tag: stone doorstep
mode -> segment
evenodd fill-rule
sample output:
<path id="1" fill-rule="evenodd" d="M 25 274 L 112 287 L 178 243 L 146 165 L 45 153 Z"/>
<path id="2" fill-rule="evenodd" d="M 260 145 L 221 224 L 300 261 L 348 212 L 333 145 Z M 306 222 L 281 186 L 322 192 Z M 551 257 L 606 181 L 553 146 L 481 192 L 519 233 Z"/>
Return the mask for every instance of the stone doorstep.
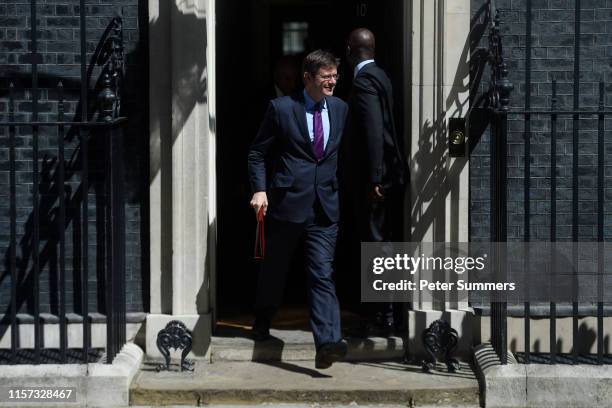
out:
<path id="1" fill-rule="evenodd" d="M 479 392 L 477 380 L 469 366 L 464 364 L 458 374 L 449 374 L 441 366 L 439 372 L 428 374 L 422 373 L 420 367 L 397 362 L 337 363 L 327 370 L 315 370 L 313 361 L 298 361 L 294 362 L 224 362 L 213 364 L 196 363 L 195 371 L 190 373 L 170 372 L 156 372 L 153 364 L 145 364 L 131 386 L 130 404 L 156 406 L 162 405 L 239 404 L 302 403 L 337 404 L 400 404 L 404 406 L 449 406 L 474 407 L 479 405 Z"/>
<path id="2" fill-rule="evenodd" d="M 228 390 L 151 390 L 137 389 L 132 391 L 130 395 L 130 405 L 159 406 L 169 406 L 180 405 L 197 406 L 217 404 L 244 405 L 248 406 L 291 403 L 364 405 L 371 404 L 396 404 L 406 407 L 429 405 L 437 407 L 479 407 L 478 390 L 462 390 L 448 389 L 435 391 L 427 390 L 395 390 L 377 391 L 345 390 L 305 391 L 301 390 L 289 391 L 280 391 L 270 388 L 257 390 L 238 389 Z"/>
<path id="3" fill-rule="evenodd" d="M 355 328 L 350 324 L 346 325 L 345 333 L 348 346 L 347 361 L 368 361 L 400 359 L 409 351 L 410 357 L 418 361 L 426 356 L 421 337 L 424 330 L 437 319 L 443 319 L 451 323 L 454 329 L 458 331 L 459 341 L 455 356 L 470 361 L 472 357 L 472 337 L 471 330 L 465 330 L 473 326 L 471 310 L 450 310 L 442 311 L 420 310 L 410 310 L 408 317 L 409 326 L 408 331 L 409 337 L 375 337 L 363 338 L 350 336 Z M 304 361 L 314 359 L 315 351 L 312 333 L 305 328 L 297 329 L 271 329 L 272 339 L 262 342 L 254 342 L 250 337 L 250 328 L 240 325 L 219 326 L 210 341 L 211 362 L 230 361 Z M 154 356 L 147 350 L 149 358 Z"/>
<path id="4" fill-rule="evenodd" d="M 211 362 L 236 361 L 313 361 L 315 356 L 315 348 L 311 333 L 307 331 L 293 330 L 279 330 L 271 329 L 272 338 L 266 341 L 256 342 L 246 337 L 213 337 L 211 343 Z M 371 337 L 366 339 L 360 338 L 347 338 L 348 350 L 347 361 L 368 361 L 402 359 L 405 353 L 404 339 L 400 337 Z"/>
<path id="5" fill-rule="evenodd" d="M 252 404 L 222 403 L 205 405 L 209 408 L 413 408 L 406 404 L 391 403 L 389 404 L 358 404 L 353 401 L 349 403 L 287 403 L 285 402 L 269 404 L 269 403 Z M 419 405 L 418 408 L 482 408 L 478 405 L 428 405 Z M 132 408 L 155 408 L 154 406 L 148 405 L 133 405 Z M 195 408 L 195 406 L 186 406 L 180 406 L 186 408 L 191 407 Z"/>
<path id="6" fill-rule="evenodd" d="M 612 366 L 572 365 L 518 364 L 509 351 L 509 364 L 501 365 L 499 359 L 490 344 L 484 344 L 476 347 L 474 356 L 476 369 L 483 391 L 483 398 L 487 408 L 516 407 L 580 407 L 589 408 L 612 407 Z"/>
<path id="7" fill-rule="evenodd" d="M 132 343 L 127 343 L 115 358 L 112 364 L 97 363 L 83 364 L 50 364 L 2 366 L 0 373 L 0 382 L 3 388 L 9 387 L 22 388 L 26 386 L 37 387 L 56 387 L 60 388 L 71 387 L 76 388 L 76 403 L 51 403 L 47 402 L 36 405 L 18 404 L 23 406 L 68 407 L 72 406 L 79 407 L 83 406 L 92 407 L 122 407 L 128 405 L 129 387 L 143 360 L 144 353 L 139 347 Z M 0 406 L 14 407 L 15 403 L 4 403 L 0 402 Z"/>

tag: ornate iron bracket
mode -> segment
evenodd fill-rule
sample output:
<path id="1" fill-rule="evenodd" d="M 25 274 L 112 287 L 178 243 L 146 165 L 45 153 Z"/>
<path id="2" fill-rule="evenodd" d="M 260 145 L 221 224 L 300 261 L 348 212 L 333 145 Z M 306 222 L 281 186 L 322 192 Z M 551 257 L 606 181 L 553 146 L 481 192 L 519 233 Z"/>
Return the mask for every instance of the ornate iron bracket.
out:
<path id="1" fill-rule="evenodd" d="M 124 70 L 124 47 L 123 42 L 122 19 L 118 17 L 113 19 L 111 26 L 112 28 L 109 38 L 110 44 L 110 57 L 107 68 L 109 72 L 113 87 L 115 98 L 112 115 L 115 118 L 119 117 L 121 112 L 121 93 Z"/>
<path id="2" fill-rule="evenodd" d="M 121 93 L 125 67 L 124 64 L 124 47 L 123 42 L 122 19 L 116 16 L 108 25 L 99 44 L 94 57 L 95 64 L 101 67 L 102 87 L 98 95 L 99 113 L 98 121 L 111 121 L 121 116 Z M 88 79 L 94 72 L 92 63 L 88 73 Z"/>
<path id="3" fill-rule="evenodd" d="M 189 371 L 194 371 L 194 362 L 186 360 L 186 357 L 192 348 L 192 340 L 193 336 L 191 331 L 187 329 L 184 323 L 177 320 L 173 320 L 168 323 L 165 328 L 159 331 L 157 338 L 157 346 L 160 352 L 163 356 L 165 360 L 165 364 L 161 364 L 157 367 L 157 371 L 166 370 L 170 371 L 170 349 L 172 348 L 176 350 L 183 349 L 181 356 L 180 371 L 186 370 Z"/>
<path id="4" fill-rule="evenodd" d="M 508 67 L 504 60 L 501 27 L 502 22 L 499 10 L 495 10 L 495 16 L 489 29 L 489 35 L 488 60 L 491 71 L 489 89 L 487 93 L 487 105 L 496 112 L 506 112 L 509 110 L 510 98 L 510 94 L 514 87 L 508 77 Z M 489 5 L 488 18 L 492 18 L 493 10 L 490 2 Z"/>
<path id="5" fill-rule="evenodd" d="M 425 348 L 430 357 L 430 360 L 423 360 L 422 365 L 423 371 L 430 372 L 435 369 L 437 360 L 435 355 L 439 353 L 444 353 L 445 359 L 445 363 L 449 372 L 453 372 L 458 371 L 460 367 L 459 362 L 451 357 L 451 355 L 457 347 L 458 338 L 458 334 L 456 330 L 452 328 L 448 322 L 439 319 L 433 322 L 428 328 L 423 331 L 422 340 Z"/>

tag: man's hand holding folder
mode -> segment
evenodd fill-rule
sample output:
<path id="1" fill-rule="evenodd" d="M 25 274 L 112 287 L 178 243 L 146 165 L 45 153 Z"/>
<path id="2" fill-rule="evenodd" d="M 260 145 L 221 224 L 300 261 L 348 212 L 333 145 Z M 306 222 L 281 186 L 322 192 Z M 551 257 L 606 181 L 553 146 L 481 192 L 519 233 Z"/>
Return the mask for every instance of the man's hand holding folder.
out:
<path id="1" fill-rule="evenodd" d="M 254 256 L 255 259 L 263 259 L 265 255 L 265 235 L 264 220 L 268 204 L 266 192 L 258 192 L 254 194 L 250 204 L 255 211 L 257 219 L 257 224 L 255 241 Z"/>

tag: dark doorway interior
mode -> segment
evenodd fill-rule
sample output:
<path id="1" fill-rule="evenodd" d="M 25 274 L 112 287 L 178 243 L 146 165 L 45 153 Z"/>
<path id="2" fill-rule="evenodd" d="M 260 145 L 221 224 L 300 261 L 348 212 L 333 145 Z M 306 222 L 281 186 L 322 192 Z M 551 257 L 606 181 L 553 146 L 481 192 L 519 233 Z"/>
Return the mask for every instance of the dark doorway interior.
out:
<path id="1" fill-rule="evenodd" d="M 327 49 L 343 58 L 346 37 L 353 28 L 367 27 L 377 35 L 377 63 L 386 69 L 394 83 L 397 117 L 401 111 L 402 70 L 407 68 L 403 62 L 402 2 L 394 0 L 380 1 L 330 0 L 218 0 L 217 5 L 217 119 L 218 244 L 217 293 L 217 323 L 247 326 L 251 323 L 251 314 L 254 301 L 258 264 L 253 260 L 255 217 L 248 204 L 251 196 L 247 173 L 247 154 L 249 146 L 256 133 L 268 100 L 273 94 L 273 63 L 284 55 L 295 55 L 300 62 L 303 55 L 317 48 Z M 343 312 L 356 311 L 359 304 L 359 271 L 346 260 L 359 258 L 358 249 L 347 246 L 345 237 L 353 234 L 351 222 L 342 226 L 337 254 L 336 279 L 338 293 Z M 286 308 L 305 318 L 307 314 L 307 298 L 305 278 L 300 254 L 297 254 L 289 275 L 285 298 Z M 343 59 L 340 68 L 341 78 L 335 95 L 346 99 L 351 83 L 352 74 Z"/>

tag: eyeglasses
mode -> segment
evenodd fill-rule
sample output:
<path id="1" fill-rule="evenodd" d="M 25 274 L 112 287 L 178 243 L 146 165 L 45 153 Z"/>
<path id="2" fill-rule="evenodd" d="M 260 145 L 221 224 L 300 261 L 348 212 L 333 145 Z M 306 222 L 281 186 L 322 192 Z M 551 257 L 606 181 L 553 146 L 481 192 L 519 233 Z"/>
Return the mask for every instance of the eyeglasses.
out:
<path id="1" fill-rule="evenodd" d="M 337 80 L 335 81 L 339 80 L 340 76 L 339 74 L 333 74 L 321 75 L 317 74 L 316 76 L 319 76 L 323 81 L 327 82 L 331 80 L 332 79 Z"/>

